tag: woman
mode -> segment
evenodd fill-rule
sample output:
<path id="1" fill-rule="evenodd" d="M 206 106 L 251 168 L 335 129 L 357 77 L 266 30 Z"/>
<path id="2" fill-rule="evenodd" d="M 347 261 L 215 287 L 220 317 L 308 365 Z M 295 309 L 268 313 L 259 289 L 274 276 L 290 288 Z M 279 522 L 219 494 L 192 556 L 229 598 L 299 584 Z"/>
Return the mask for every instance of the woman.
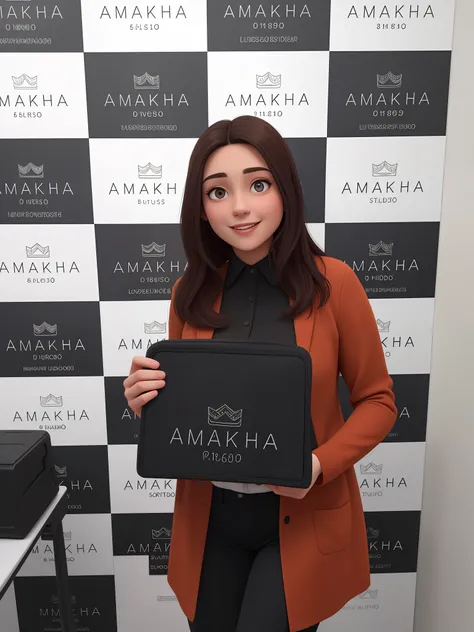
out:
<path id="1" fill-rule="evenodd" d="M 303 346 L 311 354 L 313 370 L 311 413 L 318 446 L 313 452 L 313 474 L 310 488 L 302 489 L 178 479 L 171 540 L 168 579 L 188 620 L 191 632 L 315 632 L 319 622 L 337 612 L 346 602 L 370 587 L 370 573 L 364 514 L 353 465 L 385 438 L 396 420 L 397 410 L 377 327 L 368 298 L 353 270 L 342 261 L 329 257 L 311 240 L 305 225 L 303 195 L 293 158 L 284 140 L 272 126 L 258 117 L 242 116 L 231 121 L 223 120 L 211 125 L 198 140 L 190 158 L 181 217 L 181 235 L 189 266 L 172 290 L 169 324 L 169 338 L 216 338 L 232 340 L 274 341 Z M 124 384 L 127 403 L 136 413 L 165 386 L 166 369 L 150 358 L 135 357 Z M 340 372 L 350 390 L 353 412 L 344 424 L 336 388 Z M 284 397 L 284 384 L 275 384 L 275 395 Z"/>

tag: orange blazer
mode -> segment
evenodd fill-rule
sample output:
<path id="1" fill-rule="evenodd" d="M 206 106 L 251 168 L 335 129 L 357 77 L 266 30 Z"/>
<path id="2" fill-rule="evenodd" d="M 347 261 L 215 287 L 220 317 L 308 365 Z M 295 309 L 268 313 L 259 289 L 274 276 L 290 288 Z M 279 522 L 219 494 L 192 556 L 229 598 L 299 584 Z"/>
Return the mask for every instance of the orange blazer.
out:
<path id="1" fill-rule="evenodd" d="M 333 615 L 349 601 L 370 586 L 370 573 L 365 521 L 359 487 L 353 466 L 385 438 L 396 420 L 397 410 L 376 321 L 366 293 L 353 270 L 340 260 L 324 255 L 325 271 L 318 256 L 315 261 L 331 283 L 331 296 L 325 306 L 310 313 L 309 308 L 294 320 L 297 344 L 309 352 L 312 359 L 312 384 L 311 407 L 312 419 L 319 447 L 314 451 L 322 466 L 322 474 L 303 500 L 280 496 L 280 545 L 284 586 L 291 632 L 296 632 Z M 170 550 L 168 580 L 186 616 L 194 621 L 211 502 L 212 482 L 178 479 L 177 484 Z M 170 339 L 212 338 L 213 328 L 197 328 L 181 321 L 174 310 L 175 285 L 172 291 L 168 331 Z M 344 424 L 338 396 L 338 378 L 340 372 L 350 392 L 353 411 Z M 215 309 L 219 312 L 222 294 L 215 301 Z M 224 279 L 227 267 L 225 263 L 220 270 Z"/>

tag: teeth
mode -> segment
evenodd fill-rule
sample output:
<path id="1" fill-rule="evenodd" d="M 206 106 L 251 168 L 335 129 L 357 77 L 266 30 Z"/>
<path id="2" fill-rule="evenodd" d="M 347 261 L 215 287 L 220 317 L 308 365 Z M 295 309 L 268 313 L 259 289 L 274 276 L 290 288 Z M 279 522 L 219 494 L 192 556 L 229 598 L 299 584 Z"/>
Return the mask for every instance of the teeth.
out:
<path id="1" fill-rule="evenodd" d="M 242 226 L 234 229 L 237 230 L 243 230 L 247 229 L 256 225 L 256 223 L 252 224 Z"/>

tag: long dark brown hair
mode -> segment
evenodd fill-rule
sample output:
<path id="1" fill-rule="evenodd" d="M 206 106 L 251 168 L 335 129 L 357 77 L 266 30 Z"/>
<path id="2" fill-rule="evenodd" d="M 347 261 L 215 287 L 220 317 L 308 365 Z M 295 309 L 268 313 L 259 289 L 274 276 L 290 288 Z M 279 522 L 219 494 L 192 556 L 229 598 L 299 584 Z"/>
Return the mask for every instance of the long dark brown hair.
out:
<path id="1" fill-rule="evenodd" d="M 282 222 L 275 232 L 269 255 L 281 287 L 295 301 L 285 314 L 291 319 L 313 305 L 317 297 L 319 308 L 329 299 L 330 283 L 316 265 L 315 256 L 320 257 L 325 254 L 312 239 L 307 230 L 305 220 L 303 194 L 293 157 L 286 142 L 275 128 L 264 120 L 253 116 L 241 116 L 231 120 L 221 120 L 208 127 L 198 140 L 190 156 L 181 212 L 181 238 L 187 258 L 188 265 L 175 290 L 175 310 L 180 319 L 197 327 L 222 327 L 228 323 L 228 315 L 216 313 L 212 305 L 223 287 L 223 277 L 218 270 L 231 257 L 232 247 L 215 233 L 208 222 L 203 220 L 202 185 L 204 166 L 211 153 L 222 146 L 235 143 L 245 143 L 254 147 L 265 160 L 276 182 L 282 197 L 284 210 Z"/>

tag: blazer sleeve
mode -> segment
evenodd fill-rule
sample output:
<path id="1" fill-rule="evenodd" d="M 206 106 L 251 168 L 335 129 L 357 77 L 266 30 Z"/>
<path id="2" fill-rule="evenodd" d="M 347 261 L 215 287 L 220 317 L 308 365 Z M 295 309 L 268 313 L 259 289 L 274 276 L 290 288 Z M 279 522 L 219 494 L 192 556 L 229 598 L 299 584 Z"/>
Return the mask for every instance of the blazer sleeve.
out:
<path id="1" fill-rule="evenodd" d="M 168 339 L 181 339 L 183 330 L 184 324 L 181 320 L 177 314 L 175 310 L 175 297 L 176 289 L 181 277 L 180 276 L 174 284 L 172 288 L 168 324 Z"/>
<path id="2" fill-rule="evenodd" d="M 344 263 L 346 270 L 339 297 L 335 297 L 339 304 L 336 314 L 339 337 L 339 369 L 350 392 L 350 399 L 353 411 L 343 426 L 325 443 L 313 451 L 321 463 L 322 471 L 315 484 L 320 486 L 329 483 L 361 459 L 385 438 L 395 423 L 398 413 L 392 388 L 393 382 L 388 372 L 376 320 L 371 305 L 364 289 L 356 274 L 348 265 Z"/>

